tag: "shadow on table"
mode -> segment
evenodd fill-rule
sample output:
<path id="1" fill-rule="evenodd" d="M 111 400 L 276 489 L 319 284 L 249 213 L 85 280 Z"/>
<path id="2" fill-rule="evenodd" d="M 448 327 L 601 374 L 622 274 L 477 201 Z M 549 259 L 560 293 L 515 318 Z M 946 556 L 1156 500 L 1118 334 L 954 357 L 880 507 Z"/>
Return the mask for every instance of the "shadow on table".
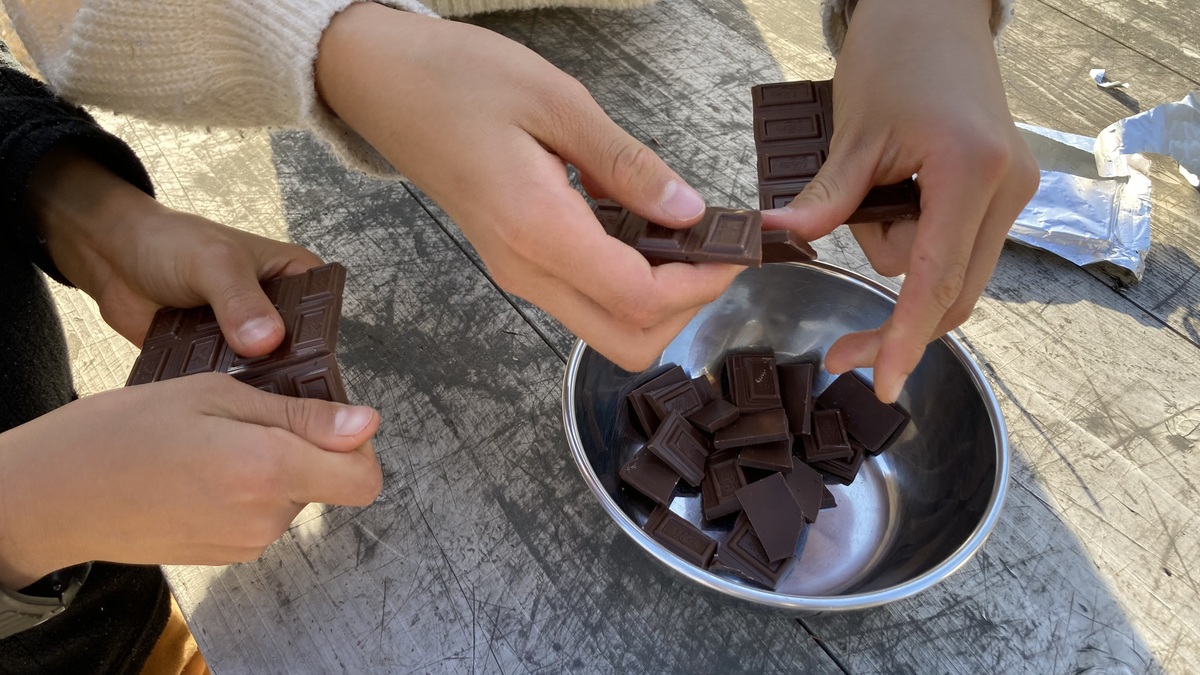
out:
<path id="1" fill-rule="evenodd" d="M 1054 515 L 1035 482 L 1014 482 L 1003 517 L 986 547 L 965 569 L 920 597 L 871 611 L 793 620 L 730 609 L 708 602 L 642 555 L 595 504 L 568 458 L 558 397 L 562 362 L 505 302 L 455 241 L 457 234 L 418 193 L 348 172 L 304 133 L 276 133 L 272 145 L 291 238 L 350 269 L 339 358 L 351 398 L 377 406 L 385 422 L 375 442 L 387 477 L 382 498 L 366 510 L 331 508 L 297 525 L 256 564 L 228 567 L 209 582 L 210 594 L 190 613 L 202 644 L 219 672 L 280 672 L 310 669 L 434 672 L 839 672 L 820 647 L 855 673 L 1071 671 L 1090 667 L 1160 669 L 1075 537 Z M 755 191 L 748 88 L 784 78 L 748 10 L 734 2 L 674 0 L 630 12 L 543 11 L 478 18 L 477 22 L 525 43 L 582 81 L 614 119 L 661 155 L 712 201 L 751 206 Z M 794 10 L 807 13 L 806 39 L 818 40 L 815 1 Z M 831 62 L 813 55 L 810 79 L 829 77 Z M 1029 476 L 1018 451 L 1016 474 Z"/>

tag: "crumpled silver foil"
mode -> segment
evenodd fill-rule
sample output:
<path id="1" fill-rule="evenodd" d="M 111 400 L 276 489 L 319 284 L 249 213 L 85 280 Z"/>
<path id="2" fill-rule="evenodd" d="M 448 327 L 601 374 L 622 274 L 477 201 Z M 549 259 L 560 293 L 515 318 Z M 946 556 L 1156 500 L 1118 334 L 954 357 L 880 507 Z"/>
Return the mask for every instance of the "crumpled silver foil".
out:
<path id="1" fill-rule="evenodd" d="M 1180 101 L 1161 105 L 1136 115 L 1121 120 L 1104 129 L 1097 138 L 1095 150 L 1097 166 L 1101 176 L 1123 176 L 1129 173 L 1127 157 L 1139 153 L 1152 153 L 1170 156 L 1179 164 L 1180 172 L 1194 186 L 1200 185 L 1197 175 L 1200 171 L 1200 92 L 1192 92 Z"/>

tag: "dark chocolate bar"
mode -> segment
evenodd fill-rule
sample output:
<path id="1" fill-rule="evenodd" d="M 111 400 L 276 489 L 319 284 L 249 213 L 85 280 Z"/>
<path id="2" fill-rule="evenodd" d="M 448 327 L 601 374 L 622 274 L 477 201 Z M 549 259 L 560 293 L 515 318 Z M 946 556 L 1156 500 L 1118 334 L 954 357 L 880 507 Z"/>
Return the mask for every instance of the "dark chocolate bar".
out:
<path id="1" fill-rule="evenodd" d="M 740 352 L 729 354 L 725 360 L 725 370 L 731 401 L 743 413 L 754 412 L 782 407 L 774 353 L 770 350 L 763 352 Z"/>
<path id="2" fill-rule="evenodd" d="M 786 475 L 786 481 L 802 511 L 805 519 L 809 523 L 814 522 L 822 505 L 824 495 L 827 491 L 821 474 L 817 470 L 802 462 L 796 462 L 791 472 Z"/>
<path id="3" fill-rule="evenodd" d="M 727 426 L 738 419 L 740 412 L 736 406 L 723 399 L 716 399 L 691 415 L 688 419 L 698 428 L 709 433 L 713 433 Z"/>
<path id="4" fill-rule="evenodd" d="M 743 470 L 738 466 L 736 452 L 725 451 L 712 454 L 708 459 L 701 491 L 703 516 L 707 520 L 712 520 L 740 511 L 741 507 L 736 497 L 736 491 L 747 485 L 747 479 Z"/>
<path id="5" fill-rule="evenodd" d="M 686 482 L 694 487 L 700 486 L 704 473 L 705 461 L 710 451 L 709 441 L 682 416 L 672 411 L 663 421 L 645 446 L 681 476 Z"/>
<path id="6" fill-rule="evenodd" d="M 795 556 L 771 562 L 760 539 L 756 534 L 744 512 L 738 518 L 730 535 L 719 547 L 716 555 L 711 564 L 710 569 L 731 571 L 771 589 L 777 588 L 779 582 L 792 568 L 797 560 Z"/>
<path id="7" fill-rule="evenodd" d="M 776 473 L 737 490 L 736 495 L 744 513 L 749 519 L 767 555 L 768 561 L 774 562 L 793 556 L 801 534 L 807 520 L 783 475 Z"/>
<path id="8" fill-rule="evenodd" d="M 805 435 L 811 433 L 811 417 L 813 405 L 812 387 L 815 369 L 812 363 L 789 363 L 776 365 L 780 388 L 780 398 L 788 416 L 790 428 L 794 435 Z"/>
<path id="9" fill-rule="evenodd" d="M 676 412 L 685 417 L 699 410 L 704 405 L 692 380 L 685 380 L 644 394 L 645 399 L 660 420 L 665 419 L 670 412 Z"/>
<path id="10" fill-rule="evenodd" d="M 672 469 L 654 454 L 643 448 L 636 453 L 619 471 L 620 478 L 641 493 L 657 503 L 665 506 L 669 505 L 680 477 L 678 473 Z"/>
<path id="11" fill-rule="evenodd" d="M 650 536 L 680 557 L 698 567 L 707 568 L 717 548 L 717 542 L 709 537 L 696 527 L 664 506 L 659 505 L 654 510 L 643 528 Z"/>
<path id="12" fill-rule="evenodd" d="M 850 485 L 856 477 L 864 460 L 866 453 L 864 446 L 854 441 L 850 441 L 852 454 L 849 458 L 833 459 L 812 462 L 811 466 L 831 476 L 843 485 Z"/>
<path id="13" fill-rule="evenodd" d="M 803 437 L 802 456 L 805 461 L 811 464 L 816 461 L 847 458 L 852 456 L 853 452 L 846 434 L 840 411 L 836 410 L 819 410 L 813 413 L 813 434 Z"/>
<path id="14" fill-rule="evenodd" d="M 788 230 L 763 230 L 762 235 L 762 264 L 785 262 L 805 262 L 817 259 L 817 254 L 810 244 L 802 240 L 799 236 Z"/>
<path id="15" fill-rule="evenodd" d="M 788 472 L 793 470 L 792 447 L 791 439 L 784 440 L 748 446 L 741 448 L 738 458 L 738 464 L 743 467 L 769 471 Z"/>
<path id="16" fill-rule="evenodd" d="M 908 412 L 897 404 L 887 404 L 880 401 L 870 386 L 851 371 L 842 374 L 817 397 L 818 404 L 823 408 L 840 410 L 848 433 L 853 439 L 864 445 L 867 451 L 874 455 L 885 449 L 902 433 L 909 420 Z"/>
<path id="17" fill-rule="evenodd" d="M 608 234 L 631 246 L 651 260 L 665 262 L 718 262 L 758 267 L 762 265 L 761 215 L 756 211 L 708 207 L 698 223 L 688 228 L 676 229 L 650 222 L 609 200 L 598 200 L 594 212 Z"/>
<path id="18" fill-rule="evenodd" d="M 740 415 L 735 422 L 719 430 L 714 434 L 713 447 L 718 450 L 791 439 L 785 410 L 775 409 Z"/>
<path id="19" fill-rule="evenodd" d="M 654 411 L 652 407 L 645 397 L 647 393 L 664 388 L 672 384 L 689 380 L 682 366 L 672 365 L 667 369 L 641 384 L 630 393 L 627 398 L 643 431 L 649 439 L 657 429 L 661 419 Z"/>
<path id="20" fill-rule="evenodd" d="M 222 372 L 263 390 L 284 395 L 348 402 L 334 355 L 346 272 L 341 264 L 331 263 L 294 276 L 277 278 L 264 283 L 263 290 L 279 312 L 285 327 L 285 336 L 280 346 L 268 355 L 246 358 L 236 354 L 224 339 L 212 308 L 208 306 L 185 309 L 165 307 L 156 313 L 126 384 L 130 386 L 205 372 Z"/>
<path id="21" fill-rule="evenodd" d="M 756 85 L 752 90 L 754 136 L 758 159 L 758 173 L 760 208 L 765 210 L 786 206 L 815 176 L 827 158 L 833 132 L 832 81 L 802 81 Z M 857 210 L 846 219 L 846 223 L 877 222 L 917 218 L 920 212 L 919 192 L 915 181 L 907 179 L 898 184 L 876 187 L 869 191 Z"/>

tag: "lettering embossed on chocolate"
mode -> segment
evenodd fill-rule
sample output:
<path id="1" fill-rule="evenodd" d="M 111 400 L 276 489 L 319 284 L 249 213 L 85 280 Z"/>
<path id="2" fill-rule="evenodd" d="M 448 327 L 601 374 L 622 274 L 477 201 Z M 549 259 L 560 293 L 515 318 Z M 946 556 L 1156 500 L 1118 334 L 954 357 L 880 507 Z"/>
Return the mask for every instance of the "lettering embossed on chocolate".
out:
<path id="1" fill-rule="evenodd" d="M 597 200 L 594 212 L 608 234 L 631 246 L 651 260 L 666 262 L 721 262 L 756 267 L 762 266 L 761 215 L 756 211 L 708 207 L 700 221 L 691 227 L 681 229 L 669 228 L 648 221 L 609 200 Z"/>
<path id="2" fill-rule="evenodd" d="M 761 84 L 752 88 L 753 115 L 755 144 L 758 155 L 758 172 L 760 208 L 769 209 L 786 206 L 815 176 L 827 158 L 831 138 L 833 134 L 832 80 Z M 857 210 L 846 219 L 846 223 L 875 222 L 917 218 L 920 212 L 920 201 L 917 185 L 911 178 L 900 183 L 876 187 L 869 191 Z"/>
<path id="3" fill-rule="evenodd" d="M 717 547 L 717 542 L 709 537 L 696 527 L 664 506 L 659 504 L 651 514 L 643 529 L 654 539 L 685 560 L 701 568 L 708 568 Z"/>
<path id="4" fill-rule="evenodd" d="M 256 357 L 241 357 L 226 343 L 211 307 L 182 308 L 163 308 L 156 313 L 126 384 L 130 386 L 204 372 L 223 372 L 262 390 L 285 395 L 348 402 L 334 355 L 346 272 L 341 264 L 331 263 L 297 275 L 273 279 L 263 284 L 263 291 L 279 311 L 285 327 L 285 336 L 280 346 L 269 354 Z"/>
<path id="5" fill-rule="evenodd" d="M 660 425 L 645 447 L 652 452 L 675 471 L 689 484 L 694 487 L 700 486 L 703 476 L 706 459 L 710 451 L 709 441 L 682 416 L 672 411 Z"/>
<path id="6" fill-rule="evenodd" d="M 725 360 L 725 369 L 730 395 L 730 400 L 743 413 L 773 409 L 782 407 L 779 384 L 773 351 L 765 352 L 742 352 L 729 354 Z"/>
<path id="7" fill-rule="evenodd" d="M 651 452 L 643 448 L 636 453 L 619 471 L 620 478 L 644 495 L 661 505 L 669 505 L 680 476 Z"/>

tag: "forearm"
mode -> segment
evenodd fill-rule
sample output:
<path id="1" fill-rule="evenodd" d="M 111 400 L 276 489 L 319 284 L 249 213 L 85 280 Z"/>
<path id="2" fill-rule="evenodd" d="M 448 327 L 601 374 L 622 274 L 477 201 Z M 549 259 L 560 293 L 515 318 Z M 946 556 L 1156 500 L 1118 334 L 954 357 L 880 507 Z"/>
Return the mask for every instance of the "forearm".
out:
<path id="1" fill-rule="evenodd" d="M 822 21 L 827 47 L 836 56 L 840 53 L 851 16 L 857 5 L 870 0 L 822 0 Z M 994 38 L 999 38 L 1011 20 L 1016 0 L 981 0 L 990 6 L 989 27 Z M 946 0 L 952 3 L 958 3 L 962 0 Z"/>
<path id="2" fill-rule="evenodd" d="M 58 493 L 54 477 L 61 467 L 54 466 L 53 456 L 44 445 L 44 439 L 39 437 L 38 429 L 43 423 L 40 419 L 0 434 L 0 586 L 12 590 L 21 589 L 51 572 L 84 561 L 74 560 L 58 539 L 59 534 L 70 528 L 70 522 L 56 522 L 56 511 L 61 512 L 69 496 Z"/>

